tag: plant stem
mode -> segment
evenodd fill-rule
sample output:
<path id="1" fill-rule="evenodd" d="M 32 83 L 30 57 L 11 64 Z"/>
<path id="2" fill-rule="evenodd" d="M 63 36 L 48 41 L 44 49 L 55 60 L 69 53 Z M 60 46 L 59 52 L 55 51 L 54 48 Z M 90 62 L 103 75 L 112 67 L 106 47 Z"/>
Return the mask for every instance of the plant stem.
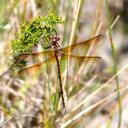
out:
<path id="1" fill-rule="evenodd" d="M 69 43 L 70 46 L 73 42 L 76 34 L 76 33 L 78 21 L 80 13 L 81 8 L 83 1 L 84 0 L 76 0 L 76 4 L 79 4 L 75 6 L 77 7 L 75 8 L 73 20 L 71 33 Z"/>
<path id="2" fill-rule="evenodd" d="M 114 68 L 114 74 L 116 74 L 118 69 L 117 65 L 117 61 L 115 48 L 112 38 L 112 31 L 110 23 L 111 24 L 110 12 L 109 7 L 109 1 L 108 0 L 104 1 L 106 2 L 106 10 L 107 18 L 108 22 L 107 20 L 108 24 L 109 38 L 112 51 L 112 55 L 114 62 L 113 66 Z M 117 128 L 121 128 L 121 123 L 122 119 L 121 115 L 122 117 L 122 107 L 120 94 L 119 87 L 119 83 L 118 76 L 116 76 L 115 80 L 116 84 L 116 88 L 118 100 L 119 113 L 119 117 L 118 124 Z"/>

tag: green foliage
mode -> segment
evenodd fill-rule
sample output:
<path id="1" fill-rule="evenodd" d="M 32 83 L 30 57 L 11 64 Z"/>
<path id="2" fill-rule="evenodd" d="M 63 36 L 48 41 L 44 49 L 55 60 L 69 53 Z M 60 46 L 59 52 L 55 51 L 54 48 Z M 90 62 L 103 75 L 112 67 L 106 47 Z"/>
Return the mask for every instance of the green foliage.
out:
<path id="1" fill-rule="evenodd" d="M 44 43 L 49 44 L 50 40 L 50 37 L 55 34 L 56 34 L 56 28 L 55 30 L 56 24 L 61 23 L 62 23 L 62 19 L 59 17 L 54 14 L 56 13 L 49 13 L 49 15 L 47 16 L 41 17 L 37 17 L 33 19 L 30 23 L 22 25 L 21 28 L 20 32 L 17 35 L 16 39 L 12 41 L 12 49 L 13 55 L 17 55 L 25 53 L 31 53 L 34 47 L 37 47 L 39 43 L 43 44 L 41 45 L 46 44 Z M 43 42 L 40 42 L 40 40 L 43 39 Z"/>

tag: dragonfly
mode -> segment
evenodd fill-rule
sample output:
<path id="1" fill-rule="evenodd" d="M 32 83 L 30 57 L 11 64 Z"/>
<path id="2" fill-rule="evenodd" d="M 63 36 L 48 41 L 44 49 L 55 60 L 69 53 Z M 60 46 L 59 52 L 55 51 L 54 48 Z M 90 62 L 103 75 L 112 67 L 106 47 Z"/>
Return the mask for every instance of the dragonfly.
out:
<path id="1" fill-rule="evenodd" d="M 60 94 L 62 98 L 62 104 L 65 109 L 66 106 L 64 96 L 62 81 L 62 79 L 60 67 L 60 58 L 64 59 L 62 58 L 68 59 L 68 58 L 80 60 L 86 60 L 101 59 L 101 57 L 99 56 L 91 56 L 81 55 L 82 50 L 83 51 L 86 51 L 89 47 L 90 45 L 94 44 L 94 45 L 98 43 L 102 38 L 104 36 L 100 35 L 96 36 L 88 40 L 73 44 L 69 46 L 62 48 L 58 42 L 61 39 L 56 35 L 55 35 L 51 37 L 51 43 L 49 47 L 50 48 L 52 49 L 41 52 L 36 52 L 25 54 L 18 55 L 22 58 L 22 59 L 28 57 L 28 56 L 37 57 L 40 55 L 43 56 L 47 56 L 49 57 L 45 60 L 26 67 L 18 71 L 18 73 L 21 73 L 25 71 L 30 71 L 34 68 L 38 68 L 41 67 L 42 64 L 45 64 L 49 62 L 50 61 L 51 61 L 55 60 L 56 62 L 57 70 L 58 74 L 59 86 L 60 90 Z M 78 51 L 80 52 L 79 54 L 77 53 Z"/>

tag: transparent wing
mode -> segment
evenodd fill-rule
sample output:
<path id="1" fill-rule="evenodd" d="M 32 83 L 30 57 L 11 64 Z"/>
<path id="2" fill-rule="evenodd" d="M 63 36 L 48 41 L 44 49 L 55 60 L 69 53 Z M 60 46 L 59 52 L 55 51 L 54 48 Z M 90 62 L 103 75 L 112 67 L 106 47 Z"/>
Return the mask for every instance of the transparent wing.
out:
<path id="1" fill-rule="evenodd" d="M 86 50 L 87 51 L 91 44 L 95 44 L 99 43 L 99 41 L 104 37 L 101 35 L 97 35 L 99 36 L 96 36 L 88 40 L 80 42 L 64 48 L 62 48 L 62 50 L 64 54 L 68 54 L 69 50 L 70 52 L 70 56 L 71 54 L 76 55 L 85 55 Z M 23 54 L 19 55 L 22 57 L 23 56 L 27 56 L 25 57 L 31 56 L 35 57 L 38 56 L 38 58 L 41 54 L 41 56 L 45 56 L 49 58 L 49 57 L 54 56 L 54 50 L 49 50 L 47 51 L 39 52 L 27 54 Z"/>
<path id="2" fill-rule="evenodd" d="M 84 56 L 86 55 L 85 53 L 81 55 L 82 54 L 78 54 L 78 52 L 86 51 L 89 47 L 92 44 L 96 44 L 101 40 L 103 36 L 101 35 L 99 35 L 86 41 L 81 42 L 76 44 L 74 44 L 65 48 L 62 48 L 63 54 L 61 58 L 61 60 L 67 60 L 69 56 L 71 61 L 72 59 L 74 63 L 77 62 L 81 63 L 83 61 L 94 61 L 102 58 L 98 56 Z M 28 54 L 24 54 L 20 55 L 21 58 L 32 57 L 32 59 L 35 55 L 35 57 L 39 57 L 40 55 L 42 56 L 40 57 L 45 56 L 47 59 L 33 65 L 29 66 L 26 67 L 18 72 L 19 73 L 26 72 L 24 71 L 29 71 L 30 73 L 35 72 L 37 72 L 37 70 L 40 70 L 42 65 L 48 63 L 46 64 L 51 63 L 51 67 L 54 62 L 56 62 L 56 59 L 54 55 L 54 51 L 50 50 L 42 52 Z M 70 49 L 71 53 L 69 55 L 68 52 Z"/>
<path id="3" fill-rule="evenodd" d="M 41 71 L 41 65 L 42 67 L 45 63 L 45 66 L 47 64 L 51 64 L 51 68 L 53 63 L 54 64 L 56 61 L 55 57 L 54 56 L 44 61 L 31 65 L 28 66 L 24 68 L 19 71 L 18 70 L 18 74 L 20 74 L 24 72 L 27 72 L 25 73 L 29 72 L 31 74 L 35 72 L 35 73 L 39 71 L 37 70 Z M 69 55 L 62 55 L 61 59 L 59 60 L 66 61 L 67 61 L 69 56 L 71 57 L 71 61 L 72 59 L 73 61 L 78 63 L 82 61 L 87 61 L 85 62 L 90 61 L 95 61 L 99 59 L 101 59 L 101 57 L 97 56 L 83 56 Z"/>
<path id="4" fill-rule="evenodd" d="M 88 40 L 77 43 L 62 49 L 62 50 L 65 54 L 69 54 L 67 53 L 70 52 L 70 54 L 77 55 L 85 55 L 91 45 L 95 45 L 99 43 L 99 41 L 104 37 L 101 35 L 97 35 L 99 36 L 96 36 Z"/>

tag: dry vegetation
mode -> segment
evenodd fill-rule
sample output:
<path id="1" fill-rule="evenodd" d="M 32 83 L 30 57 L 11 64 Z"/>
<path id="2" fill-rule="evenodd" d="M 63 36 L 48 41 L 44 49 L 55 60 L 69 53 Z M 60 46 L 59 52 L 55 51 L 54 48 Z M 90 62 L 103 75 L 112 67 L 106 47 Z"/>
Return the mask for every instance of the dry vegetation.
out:
<path id="1" fill-rule="evenodd" d="M 125 4 L 128 4 L 125 0 L 107 1 L 109 0 L 93 0 L 93 2 L 89 0 L 16 0 L 0 0 L 0 70 L 0 74 L 4 74 L 0 78 L 0 127 L 3 128 L 73 128 L 128 128 L 128 122 L 127 118 L 128 108 L 128 99 L 127 95 L 128 90 L 127 87 L 128 81 L 127 77 L 128 73 L 128 57 L 127 30 L 128 22 L 126 22 L 128 13 Z M 41 68 L 41 74 L 34 75 L 32 71 L 23 74 L 22 78 L 16 75 L 13 76 L 7 71 L 12 60 L 12 53 L 11 42 L 16 38 L 16 34 L 20 31 L 20 25 L 31 22 L 32 19 L 37 16 L 46 16 L 52 10 L 65 21 L 61 24 L 57 25 L 57 31 L 60 38 L 59 42 L 63 48 L 76 42 L 77 42 L 89 39 L 97 35 L 104 35 L 100 42 L 96 45 L 88 47 L 86 55 L 94 55 L 102 57 L 102 59 L 95 61 L 73 61 L 66 67 L 62 65 L 62 81 L 64 93 L 64 97 L 66 104 L 66 108 L 62 107 L 61 95 L 59 97 L 59 83 L 56 69 L 56 65 L 53 61 L 44 67 Z M 29 61 L 34 60 L 31 57 Z"/>

